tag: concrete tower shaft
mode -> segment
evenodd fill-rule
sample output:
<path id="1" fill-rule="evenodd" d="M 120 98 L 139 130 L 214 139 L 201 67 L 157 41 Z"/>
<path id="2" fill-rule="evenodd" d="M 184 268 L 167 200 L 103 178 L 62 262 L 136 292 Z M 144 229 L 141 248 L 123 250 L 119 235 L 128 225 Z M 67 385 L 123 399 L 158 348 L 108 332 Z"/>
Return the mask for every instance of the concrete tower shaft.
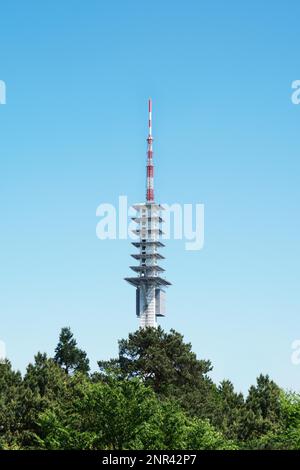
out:
<path id="1" fill-rule="evenodd" d="M 159 239 L 162 234 L 161 224 L 163 220 L 161 216 L 162 206 L 154 202 L 154 181 L 152 124 L 152 102 L 150 98 L 148 105 L 149 118 L 148 123 L 147 151 L 146 196 L 146 202 L 134 205 L 133 207 L 136 211 L 136 216 L 131 218 L 136 224 L 136 228 L 132 231 L 139 239 L 132 243 L 139 251 L 131 256 L 138 261 L 138 265 L 130 266 L 137 276 L 124 279 L 136 288 L 136 313 L 138 317 L 141 328 L 157 326 L 157 317 L 165 315 L 165 290 L 163 290 L 171 284 L 161 275 L 165 270 L 158 263 L 160 260 L 165 258 L 159 253 L 159 249 L 164 246 Z"/>

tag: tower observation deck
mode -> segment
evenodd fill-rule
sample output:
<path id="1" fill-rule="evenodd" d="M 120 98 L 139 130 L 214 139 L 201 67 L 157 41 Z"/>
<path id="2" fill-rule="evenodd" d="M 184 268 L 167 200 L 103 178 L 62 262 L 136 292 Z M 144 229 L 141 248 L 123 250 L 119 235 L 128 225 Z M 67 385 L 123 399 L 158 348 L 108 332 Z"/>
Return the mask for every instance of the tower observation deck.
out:
<path id="1" fill-rule="evenodd" d="M 165 257 L 158 251 L 165 245 L 159 240 L 163 233 L 161 227 L 163 220 L 161 213 L 164 207 L 154 202 L 154 173 L 152 143 L 153 143 L 152 132 L 152 102 L 150 98 L 149 103 L 149 132 L 147 140 L 147 166 L 146 189 L 146 202 L 134 205 L 133 207 L 136 211 L 136 216 L 131 218 L 136 224 L 136 228 L 132 231 L 138 236 L 138 240 L 131 244 L 138 249 L 137 253 L 131 255 L 134 259 L 138 261 L 138 264 L 130 267 L 134 272 L 136 276 L 124 278 L 125 280 L 136 288 L 136 314 L 139 319 L 139 323 L 141 328 L 157 326 L 157 317 L 165 316 L 165 288 L 171 285 L 165 278 L 163 274 L 165 270 L 157 263 Z"/>

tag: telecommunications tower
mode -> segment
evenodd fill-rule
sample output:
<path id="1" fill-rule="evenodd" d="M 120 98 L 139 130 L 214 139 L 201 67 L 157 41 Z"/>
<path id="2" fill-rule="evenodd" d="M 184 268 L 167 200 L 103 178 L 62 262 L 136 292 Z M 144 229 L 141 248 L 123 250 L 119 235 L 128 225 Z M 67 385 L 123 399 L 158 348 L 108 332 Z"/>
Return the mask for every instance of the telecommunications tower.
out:
<path id="1" fill-rule="evenodd" d="M 149 113 L 147 147 L 146 188 L 146 202 L 137 204 L 132 207 L 136 210 L 136 215 L 132 219 L 136 224 L 136 229 L 132 231 L 138 236 L 138 240 L 132 243 L 139 251 L 131 256 L 139 262 L 138 265 L 130 266 L 137 276 L 124 279 L 136 288 L 136 314 L 139 319 L 140 328 L 153 327 L 157 327 L 157 317 L 165 316 L 165 288 L 171 285 L 162 275 L 165 270 L 158 265 L 158 261 L 165 258 L 159 253 L 159 249 L 165 245 L 159 240 L 162 234 L 161 225 L 163 221 L 160 214 L 163 208 L 160 204 L 155 203 L 154 196 L 154 175 L 153 156 L 152 117 L 152 102 L 150 98 L 148 110 Z"/>

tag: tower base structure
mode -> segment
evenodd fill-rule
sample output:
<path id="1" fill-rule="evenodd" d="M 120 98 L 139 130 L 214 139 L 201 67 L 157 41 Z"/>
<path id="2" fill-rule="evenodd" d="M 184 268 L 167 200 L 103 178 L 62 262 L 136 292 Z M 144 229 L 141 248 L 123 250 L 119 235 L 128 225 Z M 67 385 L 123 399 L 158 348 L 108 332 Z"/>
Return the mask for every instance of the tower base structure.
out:
<path id="1" fill-rule="evenodd" d="M 163 220 L 160 215 L 163 208 L 162 206 L 153 202 L 147 202 L 133 206 L 137 213 L 137 215 L 131 219 L 137 224 L 137 228 L 133 231 L 137 237 L 137 241 L 131 243 L 138 249 L 138 253 L 132 254 L 133 258 L 139 261 L 138 265 L 129 267 L 137 274 L 136 277 L 129 277 L 124 279 L 136 288 L 136 313 L 140 323 L 140 328 L 152 327 L 157 328 L 157 317 L 165 316 L 165 288 L 171 285 L 162 275 L 164 269 L 158 265 L 158 261 L 165 258 L 159 253 L 159 249 L 164 246 L 159 239 L 162 233 L 161 226 Z"/>

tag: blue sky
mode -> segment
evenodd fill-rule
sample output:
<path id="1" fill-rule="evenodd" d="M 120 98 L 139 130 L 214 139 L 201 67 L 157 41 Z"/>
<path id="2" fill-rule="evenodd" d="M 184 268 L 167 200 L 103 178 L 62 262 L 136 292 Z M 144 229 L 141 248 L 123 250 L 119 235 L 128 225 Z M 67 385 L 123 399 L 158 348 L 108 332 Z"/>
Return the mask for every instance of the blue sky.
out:
<path id="1" fill-rule="evenodd" d="M 182 332 L 200 358 L 210 358 L 214 366 L 212 377 L 217 381 L 229 377 L 238 389 L 245 391 L 260 372 L 269 373 L 282 387 L 299 389 L 300 366 L 291 365 L 291 342 L 300 337 L 299 306 L 299 147 L 300 107 L 291 103 L 291 82 L 300 78 L 299 43 L 299 2 L 268 2 L 130 1 L 48 2 L 11 0 L 0 6 L 0 78 L 7 84 L 7 104 L 0 107 L 0 310 L 1 320 L 0 339 L 6 342 L 7 354 L 15 367 L 23 371 L 38 349 L 52 354 L 61 327 L 70 325 L 80 346 L 86 350 L 95 369 L 97 360 L 117 355 L 117 341 L 137 328 L 134 290 L 122 280 L 129 272 L 131 248 L 129 240 L 101 241 L 96 238 L 96 207 L 103 202 L 117 203 L 119 195 L 127 195 L 130 203 L 143 201 L 147 123 L 147 98 L 153 98 L 153 130 L 155 139 L 156 195 L 160 203 L 205 203 L 205 246 L 201 252 L 185 251 L 183 241 L 170 241 L 165 249 L 167 277 L 173 284 L 167 295 L 168 316 L 161 323 L 164 328 Z"/>

